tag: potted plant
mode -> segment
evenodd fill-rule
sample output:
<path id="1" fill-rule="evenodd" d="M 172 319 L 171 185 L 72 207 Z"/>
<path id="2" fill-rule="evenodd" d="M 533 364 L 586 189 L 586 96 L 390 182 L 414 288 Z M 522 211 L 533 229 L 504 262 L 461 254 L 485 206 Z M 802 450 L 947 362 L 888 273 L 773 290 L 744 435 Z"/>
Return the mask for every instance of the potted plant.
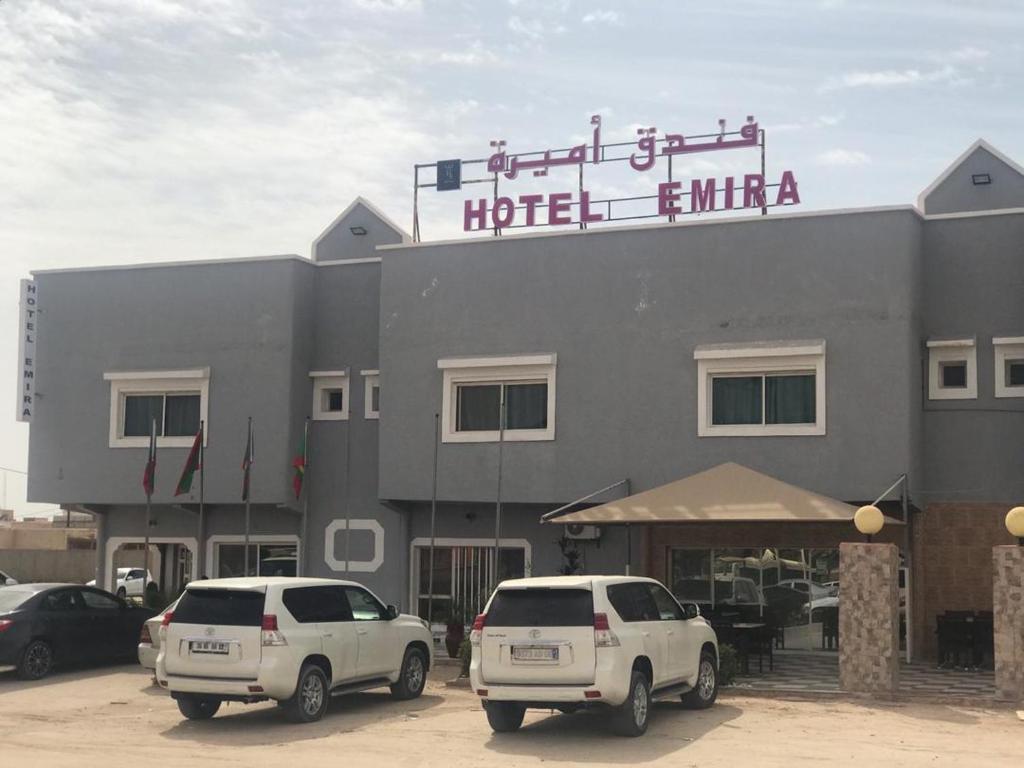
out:
<path id="1" fill-rule="evenodd" d="M 453 601 L 447 622 L 445 645 L 450 658 L 458 658 L 460 646 L 465 638 L 465 632 L 467 617 L 466 607 L 461 602 Z"/>

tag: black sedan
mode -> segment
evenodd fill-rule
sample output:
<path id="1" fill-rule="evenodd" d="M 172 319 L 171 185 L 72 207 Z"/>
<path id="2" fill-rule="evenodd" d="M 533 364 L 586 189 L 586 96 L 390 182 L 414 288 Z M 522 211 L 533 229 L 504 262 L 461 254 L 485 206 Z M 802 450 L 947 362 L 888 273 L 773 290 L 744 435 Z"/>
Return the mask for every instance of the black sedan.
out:
<path id="1" fill-rule="evenodd" d="M 48 674 L 55 665 L 68 665 L 105 660 L 130 659 L 135 656 L 141 629 L 145 621 L 157 612 L 132 606 L 111 594 L 91 587 L 67 584 L 28 584 L 0 588 L 0 666 L 14 666 L 23 679 L 39 679 Z"/>

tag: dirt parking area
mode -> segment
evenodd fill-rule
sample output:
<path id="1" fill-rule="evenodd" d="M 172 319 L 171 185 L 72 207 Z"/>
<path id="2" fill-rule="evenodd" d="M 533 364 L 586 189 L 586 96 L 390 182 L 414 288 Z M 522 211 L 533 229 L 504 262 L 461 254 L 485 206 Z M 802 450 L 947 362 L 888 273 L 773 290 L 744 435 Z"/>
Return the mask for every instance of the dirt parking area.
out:
<path id="1" fill-rule="evenodd" d="M 695 713 L 670 702 L 656 706 L 648 733 L 637 740 L 610 735 L 601 717 L 591 713 L 565 715 L 530 712 L 520 733 L 497 736 L 490 731 L 478 700 L 465 689 L 446 687 L 441 679 L 432 679 L 420 700 L 395 703 L 385 690 L 334 699 L 326 719 L 313 725 L 285 724 L 272 704 L 228 705 L 210 722 L 184 722 L 171 698 L 150 683 L 150 675 L 135 665 L 58 673 L 43 682 L 23 683 L 9 673 L 0 673 L 0 765 L 35 768 L 58 766 L 292 766 L 343 765 L 347 768 L 394 766 L 569 765 L 736 766 L 959 766 L 1021 766 L 1024 759 L 1024 725 L 1011 710 L 920 704 L 864 704 L 842 701 L 783 701 L 724 694 L 713 709 Z M 451 674 L 445 667 L 434 678 Z"/>

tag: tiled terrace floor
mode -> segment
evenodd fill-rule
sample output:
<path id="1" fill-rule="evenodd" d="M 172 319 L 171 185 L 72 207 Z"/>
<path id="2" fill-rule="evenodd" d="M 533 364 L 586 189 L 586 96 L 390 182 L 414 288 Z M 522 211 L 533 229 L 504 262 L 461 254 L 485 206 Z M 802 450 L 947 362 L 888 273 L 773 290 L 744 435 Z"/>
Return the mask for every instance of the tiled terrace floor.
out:
<path id="1" fill-rule="evenodd" d="M 802 693 L 839 693 L 838 655 L 834 652 L 804 652 L 779 650 L 774 655 L 774 671 L 769 671 L 766 658 L 763 673 L 759 673 L 756 656 L 751 660 L 750 674 L 736 676 L 735 690 L 774 691 Z M 950 696 L 989 699 L 995 697 L 994 674 L 991 670 L 972 671 L 937 669 L 934 665 L 923 663 L 902 664 L 900 671 L 900 694 L 935 697 Z"/>

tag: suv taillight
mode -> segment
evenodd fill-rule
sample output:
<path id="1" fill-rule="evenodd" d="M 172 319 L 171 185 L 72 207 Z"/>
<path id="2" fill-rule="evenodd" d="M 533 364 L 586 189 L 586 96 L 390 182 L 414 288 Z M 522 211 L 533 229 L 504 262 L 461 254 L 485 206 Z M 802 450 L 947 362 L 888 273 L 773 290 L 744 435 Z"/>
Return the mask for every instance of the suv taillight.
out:
<path id="1" fill-rule="evenodd" d="M 486 613 L 481 613 L 475 618 L 470 635 L 470 640 L 472 645 L 479 645 L 482 637 L 482 630 L 486 623 Z"/>
<path id="2" fill-rule="evenodd" d="M 266 614 L 262 616 L 261 625 L 261 643 L 263 647 L 272 646 L 286 646 L 287 642 L 283 634 L 279 631 L 276 615 Z"/>
<path id="3" fill-rule="evenodd" d="M 607 614 L 603 613 L 594 613 L 594 635 L 595 647 L 618 647 L 620 643 L 617 637 L 610 627 Z"/>
<path id="4" fill-rule="evenodd" d="M 139 644 L 152 644 L 152 639 L 151 634 L 149 628 L 147 624 L 143 624 L 140 633 Z"/>
<path id="5" fill-rule="evenodd" d="M 161 627 L 167 627 L 171 622 L 173 618 L 174 613 L 171 611 L 167 611 L 163 616 L 161 622 Z"/>

